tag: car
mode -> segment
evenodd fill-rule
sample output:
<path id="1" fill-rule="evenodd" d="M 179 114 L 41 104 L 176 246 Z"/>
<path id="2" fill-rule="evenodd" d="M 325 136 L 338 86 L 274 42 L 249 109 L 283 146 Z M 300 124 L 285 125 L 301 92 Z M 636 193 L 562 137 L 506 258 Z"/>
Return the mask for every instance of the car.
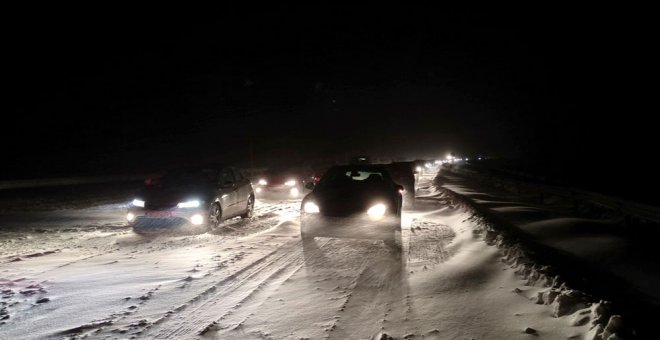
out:
<path id="1" fill-rule="evenodd" d="M 305 190 L 304 185 L 313 180 L 313 176 L 302 169 L 292 168 L 270 168 L 256 180 L 255 189 L 256 196 L 261 198 L 284 199 L 292 199 L 299 198 L 304 195 Z"/>
<path id="2" fill-rule="evenodd" d="M 301 236 L 304 242 L 311 242 L 316 236 L 327 237 L 377 239 L 383 240 L 389 245 L 400 247 L 402 200 L 403 187 L 393 181 L 386 167 L 382 165 L 360 164 L 332 166 L 321 178 L 317 185 L 308 184 L 313 191 L 303 198 L 301 208 Z"/>
<path id="3" fill-rule="evenodd" d="M 251 183 L 241 170 L 233 166 L 219 166 L 215 167 L 194 167 L 179 169 L 166 172 L 161 176 L 147 179 L 144 187 L 129 205 L 126 218 L 135 231 L 144 230 L 153 227 L 164 227 L 168 228 L 197 226 L 208 228 L 217 227 L 225 220 L 233 217 L 250 218 L 254 210 L 255 196 Z"/>

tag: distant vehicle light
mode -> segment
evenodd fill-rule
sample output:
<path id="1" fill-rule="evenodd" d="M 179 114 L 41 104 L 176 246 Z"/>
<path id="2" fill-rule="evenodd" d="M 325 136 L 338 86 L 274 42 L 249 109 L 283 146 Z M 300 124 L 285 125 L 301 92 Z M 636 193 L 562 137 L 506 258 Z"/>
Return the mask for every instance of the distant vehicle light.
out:
<path id="1" fill-rule="evenodd" d="M 432 164 L 430 163 L 426 163 L 425 166 L 427 168 L 431 168 L 432 166 Z"/>
<path id="2" fill-rule="evenodd" d="M 312 202 L 306 202 L 303 208 L 303 211 L 310 214 L 319 213 L 320 211 L 319 207 L 314 203 Z"/>
<path id="3" fill-rule="evenodd" d="M 293 197 L 297 197 L 299 195 L 299 191 L 296 187 L 290 189 L 290 195 Z"/>
<path id="4" fill-rule="evenodd" d="M 422 170 L 422 167 L 418 166 L 417 168 L 416 166 L 416 171 L 419 172 L 423 171 Z"/>
<path id="5" fill-rule="evenodd" d="M 139 199 L 135 199 L 130 203 L 134 206 L 140 207 L 144 207 L 145 205 L 145 201 Z"/>
<path id="6" fill-rule="evenodd" d="M 128 222 L 132 222 L 135 218 L 135 215 L 134 214 L 129 212 L 126 217 Z"/>
<path id="7" fill-rule="evenodd" d="M 196 200 L 190 200 L 192 201 L 181 202 L 177 204 L 177 207 L 180 208 L 195 208 L 200 206 L 200 201 Z"/>
<path id="8" fill-rule="evenodd" d="M 203 224 L 204 220 L 203 216 L 199 214 L 196 214 L 192 216 L 191 219 L 192 224 L 197 225 Z"/>
<path id="9" fill-rule="evenodd" d="M 468 161 L 470 159 L 466 157 L 465 160 L 466 161 Z"/>
<path id="10" fill-rule="evenodd" d="M 367 213 L 371 219 L 376 220 L 381 219 L 384 215 L 386 211 L 386 207 L 383 203 L 378 203 L 368 209 Z"/>
<path id="11" fill-rule="evenodd" d="M 267 185 L 268 182 L 264 179 L 259 179 L 258 184 L 261 185 Z"/>
<path id="12" fill-rule="evenodd" d="M 262 188 L 261 187 L 257 187 L 255 190 L 256 193 L 261 193 L 262 192 Z"/>
<path id="13" fill-rule="evenodd" d="M 285 182 L 285 185 L 288 186 L 292 186 L 296 185 L 296 180 L 289 180 Z"/>

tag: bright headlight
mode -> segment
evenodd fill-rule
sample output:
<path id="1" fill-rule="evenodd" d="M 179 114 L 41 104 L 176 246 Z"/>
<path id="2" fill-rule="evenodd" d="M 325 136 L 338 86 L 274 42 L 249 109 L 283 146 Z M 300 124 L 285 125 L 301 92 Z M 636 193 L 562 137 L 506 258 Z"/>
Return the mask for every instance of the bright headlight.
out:
<path id="1" fill-rule="evenodd" d="M 144 207 L 145 206 L 145 202 L 143 200 L 137 199 L 135 199 L 130 203 L 134 206 L 140 207 Z"/>
<path id="2" fill-rule="evenodd" d="M 264 179 L 259 179 L 258 184 L 261 185 L 267 185 L 267 181 Z"/>
<path id="3" fill-rule="evenodd" d="M 177 207 L 180 208 L 195 208 L 200 206 L 200 201 L 196 200 L 190 200 L 192 201 L 181 202 L 177 204 Z"/>
<path id="4" fill-rule="evenodd" d="M 288 186 L 294 186 L 296 184 L 296 180 L 289 180 L 285 182 L 285 185 Z"/>
<path id="5" fill-rule="evenodd" d="M 379 203 L 369 208 L 367 212 L 370 218 L 375 219 L 379 219 L 383 217 L 386 211 L 386 207 L 383 203 Z"/>
<path id="6" fill-rule="evenodd" d="M 312 202 L 306 202 L 303 207 L 303 211 L 306 213 L 312 214 L 315 213 L 319 213 L 320 211 L 319 207 L 314 203 Z"/>
<path id="7" fill-rule="evenodd" d="M 135 215 L 134 214 L 129 212 L 126 217 L 128 222 L 131 222 L 135 219 Z"/>
<path id="8" fill-rule="evenodd" d="M 296 197 L 299 195 L 299 191 L 297 187 L 296 189 L 295 187 L 290 189 L 290 194 L 291 196 Z"/>
<path id="9" fill-rule="evenodd" d="M 191 219 L 192 224 L 197 225 L 198 225 L 202 224 L 204 220 L 203 216 L 199 214 L 196 214 L 192 216 Z"/>

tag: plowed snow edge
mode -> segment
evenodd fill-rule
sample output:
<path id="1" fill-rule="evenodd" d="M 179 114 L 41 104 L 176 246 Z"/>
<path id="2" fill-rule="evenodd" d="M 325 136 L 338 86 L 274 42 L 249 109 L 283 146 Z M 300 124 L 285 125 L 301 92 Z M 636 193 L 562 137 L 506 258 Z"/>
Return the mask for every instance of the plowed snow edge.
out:
<path id="1" fill-rule="evenodd" d="M 532 256 L 533 251 L 520 242 L 520 239 L 511 233 L 496 227 L 497 223 L 474 202 L 468 198 L 449 189 L 433 185 L 436 191 L 451 196 L 473 215 L 471 219 L 478 228 L 475 232 L 484 233 L 484 241 L 501 249 L 504 256 L 502 261 L 510 266 L 519 275 L 526 280 L 528 285 L 547 287 L 547 289 L 540 292 L 534 302 L 538 304 L 551 305 L 553 309 L 553 317 L 560 317 L 570 315 L 572 319 L 571 324 L 575 326 L 580 326 L 591 322 L 588 333 L 584 335 L 586 339 L 598 340 L 632 338 L 636 338 L 636 329 L 623 321 L 623 313 L 614 306 L 612 302 L 600 299 L 583 291 L 571 288 L 562 278 L 552 266 L 535 263 Z"/>

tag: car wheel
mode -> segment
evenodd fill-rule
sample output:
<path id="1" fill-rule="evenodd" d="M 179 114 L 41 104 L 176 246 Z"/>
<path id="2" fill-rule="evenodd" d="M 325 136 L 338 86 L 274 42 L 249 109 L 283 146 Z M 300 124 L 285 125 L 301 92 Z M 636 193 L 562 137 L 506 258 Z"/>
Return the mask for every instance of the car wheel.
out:
<path id="1" fill-rule="evenodd" d="M 240 216 L 243 219 L 250 218 L 253 216 L 254 208 L 254 198 L 253 196 L 249 196 L 248 198 L 247 205 L 245 213 Z"/>
<path id="2" fill-rule="evenodd" d="M 212 205 L 210 209 L 208 226 L 212 228 L 218 227 L 221 224 L 222 220 L 222 212 L 220 206 L 216 203 L 212 204 Z"/>

